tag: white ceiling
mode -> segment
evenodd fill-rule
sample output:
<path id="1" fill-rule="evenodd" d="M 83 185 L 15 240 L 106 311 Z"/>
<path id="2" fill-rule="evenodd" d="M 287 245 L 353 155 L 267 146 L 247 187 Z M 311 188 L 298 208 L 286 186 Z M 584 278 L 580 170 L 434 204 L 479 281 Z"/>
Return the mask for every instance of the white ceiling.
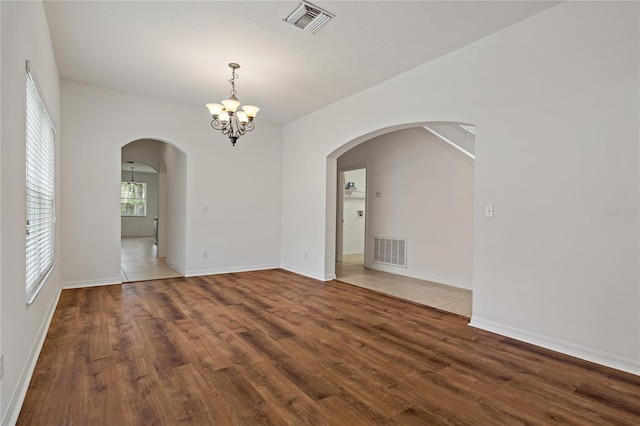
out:
<path id="1" fill-rule="evenodd" d="M 46 1 L 45 6 L 60 74 L 62 78 L 200 107 L 207 114 L 204 104 L 227 98 L 230 88 L 228 62 L 238 62 L 241 66 L 236 86 L 240 102 L 254 104 L 262 108 L 257 121 L 264 120 L 275 123 L 285 123 L 346 97 L 461 47 L 552 6 L 559 2 L 531 1 L 313 1 L 317 5 L 337 15 L 314 36 L 282 21 L 298 4 L 294 1 L 124 1 Z"/>

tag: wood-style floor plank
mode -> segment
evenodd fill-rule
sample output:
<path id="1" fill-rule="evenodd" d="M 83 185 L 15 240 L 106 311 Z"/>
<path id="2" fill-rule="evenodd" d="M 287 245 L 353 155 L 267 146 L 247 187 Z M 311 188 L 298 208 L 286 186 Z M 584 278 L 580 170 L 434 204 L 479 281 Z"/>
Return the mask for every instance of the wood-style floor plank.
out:
<path id="1" fill-rule="evenodd" d="M 418 425 L 544 425 L 551 424 L 640 425 L 640 378 L 467 326 L 468 319 L 336 281 L 320 282 L 281 270 L 274 270 L 125 284 L 63 291 L 55 313 L 18 420 L 18 425 L 345 425 Z"/>

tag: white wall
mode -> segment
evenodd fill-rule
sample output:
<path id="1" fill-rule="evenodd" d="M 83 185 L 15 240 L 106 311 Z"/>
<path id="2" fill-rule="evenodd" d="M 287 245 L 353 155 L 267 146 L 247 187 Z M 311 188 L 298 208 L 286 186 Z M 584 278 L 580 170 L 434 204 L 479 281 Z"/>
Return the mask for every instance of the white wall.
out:
<path id="1" fill-rule="evenodd" d="M 147 197 L 146 216 L 142 217 L 121 216 L 121 237 L 154 236 L 154 228 L 153 219 L 158 216 L 158 207 L 159 181 L 157 173 L 135 172 L 134 168 L 134 177 L 136 182 L 147 183 Z M 122 171 L 121 176 L 121 181 L 131 181 L 131 172 Z"/>
<path id="2" fill-rule="evenodd" d="M 624 370 L 640 373 L 639 231 L 637 210 L 639 206 L 639 59 L 638 2 L 566 2 L 468 46 L 293 122 L 285 127 L 283 151 L 283 228 L 282 257 L 285 268 L 322 279 L 332 276 L 335 241 L 335 158 L 347 149 L 382 132 L 429 121 L 453 121 L 475 123 L 478 131 L 475 170 L 474 259 L 474 300 L 472 324 Z M 486 220 L 482 212 L 486 203 L 495 205 L 495 218 Z M 612 210 L 633 212 L 621 217 L 606 216 Z"/>
<path id="3" fill-rule="evenodd" d="M 171 172 L 168 163 L 185 170 L 184 176 L 167 176 L 167 184 L 182 186 L 182 199 L 170 200 L 168 216 L 173 218 L 172 232 L 179 233 L 183 243 L 172 245 L 173 254 L 166 253 L 167 261 L 187 275 L 276 267 L 280 262 L 280 237 L 281 127 L 257 121 L 256 130 L 240 139 L 234 148 L 223 135 L 209 127 L 210 117 L 206 108 L 199 109 L 68 81 L 62 81 L 62 106 L 65 135 L 62 153 L 62 183 L 66 194 L 62 200 L 63 226 L 67 231 L 63 243 L 64 265 L 61 277 L 66 285 L 84 285 L 120 282 L 120 247 L 119 184 L 122 145 L 140 139 L 155 139 L 176 145 L 187 158 L 167 158 L 167 174 Z M 87 241 L 93 242 L 92 250 L 86 250 Z M 206 260 L 201 256 L 204 250 L 209 251 Z M 78 192 L 87 196 L 77 197 Z"/>
<path id="4" fill-rule="evenodd" d="M 25 60 L 29 59 L 35 71 L 42 96 L 52 120 L 58 132 L 56 136 L 56 206 L 59 219 L 61 186 L 59 180 L 61 134 L 59 77 L 53 53 L 48 26 L 42 3 L 38 2 L 0 2 L 1 18 L 1 85 L 2 89 L 1 104 L 1 177 L 0 200 L 2 207 L 0 221 L 2 264 L 0 279 L 0 290 L 2 297 L 0 302 L 1 346 L 4 356 L 4 377 L 1 383 L 0 417 L 3 424 L 14 424 L 34 365 L 59 293 L 62 256 L 60 250 L 60 241 L 63 234 L 59 220 L 55 228 L 56 241 L 54 269 L 31 306 L 26 306 L 25 285 L 25 153 L 26 99 Z"/>
<path id="5" fill-rule="evenodd" d="M 187 205 L 187 183 L 186 179 L 187 173 L 187 158 L 183 153 L 168 145 L 164 145 L 161 153 L 162 161 L 161 170 L 165 176 L 166 191 L 162 191 L 166 198 L 166 210 L 161 217 L 159 233 L 164 237 L 162 246 L 165 250 L 166 263 L 182 274 L 187 275 L 187 235 L 189 231 L 187 224 L 187 218 L 185 206 Z"/>
<path id="6" fill-rule="evenodd" d="M 344 154 L 338 159 L 338 168 L 361 164 L 368 164 L 368 203 L 365 265 L 370 268 L 468 289 L 472 289 L 473 255 L 473 200 L 474 170 L 472 165 L 436 141 L 434 136 L 419 128 L 392 132 L 363 143 Z M 378 236 L 407 239 L 407 268 L 390 266 L 373 262 L 373 236 Z M 381 191 L 381 198 L 375 195 Z"/>
<path id="7" fill-rule="evenodd" d="M 365 254 L 365 217 L 358 217 L 358 211 L 366 212 L 366 169 L 358 169 L 356 170 L 349 170 L 344 172 L 345 182 L 354 182 L 356 187 L 356 191 L 347 191 L 344 187 L 340 190 L 343 194 L 343 254 Z"/>

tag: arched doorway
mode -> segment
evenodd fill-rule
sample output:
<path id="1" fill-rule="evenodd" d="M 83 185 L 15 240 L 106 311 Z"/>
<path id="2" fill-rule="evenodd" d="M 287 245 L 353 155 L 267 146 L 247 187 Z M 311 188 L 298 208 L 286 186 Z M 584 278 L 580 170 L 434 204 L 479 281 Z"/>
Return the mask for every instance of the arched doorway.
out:
<path id="1" fill-rule="evenodd" d="M 121 198 L 121 274 L 123 281 L 135 281 L 184 276 L 186 244 L 185 240 L 186 226 L 185 209 L 181 207 L 186 204 L 186 154 L 172 144 L 155 139 L 138 139 L 124 145 L 121 150 L 122 172 L 121 197 L 125 188 L 138 190 L 138 194 L 133 194 L 134 202 L 147 208 L 127 206 L 130 202 Z M 140 184 L 132 186 L 131 181 Z M 147 198 L 141 200 L 142 194 Z"/>
<path id="2" fill-rule="evenodd" d="M 355 267 L 346 261 L 338 262 L 335 268 L 337 279 L 441 309 L 467 316 L 471 316 L 471 297 L 473 262 L 473 208 L 475 127 L 470 125 L 438 122 L 422 124 L 400 130 L 396 129 L 354 144 L 336 156 L 336 236 L 336 260 L 340 261 L 342 213 L 341 197 L 345 191 L 339 183 L 342 171 L 367 166 L 366 216 L 367 220 L 364 267 Z"/>

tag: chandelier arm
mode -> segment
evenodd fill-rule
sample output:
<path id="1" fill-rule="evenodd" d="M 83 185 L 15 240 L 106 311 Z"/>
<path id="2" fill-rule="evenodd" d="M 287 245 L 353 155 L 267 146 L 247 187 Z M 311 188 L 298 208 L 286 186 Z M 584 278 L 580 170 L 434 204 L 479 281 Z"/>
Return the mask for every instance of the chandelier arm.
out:
<path id="1" fill-rule="evenodd" d="M 211 126 L 216 130 L 217 130 L 221 131 L 223 135 L 228 136 L 232 136 L 234 131 L 233 127 L 229 122 L 225 124 L 215 117 L 211 122 Z"/>
<path id="2" fill-rule="evenodd" d="M 218 118 L 213 118 L 213 119 L 211 122 L 211 126 L 216 130 L 223 130 L 224 126 L 225 127 L 222 123 Z"/>

